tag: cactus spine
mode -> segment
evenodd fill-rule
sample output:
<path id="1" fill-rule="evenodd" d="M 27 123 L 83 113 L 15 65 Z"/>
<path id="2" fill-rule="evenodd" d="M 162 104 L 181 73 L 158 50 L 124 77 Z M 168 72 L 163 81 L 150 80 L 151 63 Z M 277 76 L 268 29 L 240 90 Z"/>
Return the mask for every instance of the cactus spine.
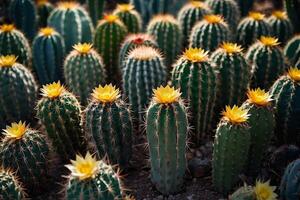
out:
<path id="1" fill-rule="evenodd" d="M 235 106 L 231 107 L 226 105 L 226 110 L 222 112 L 223 117 L 218 126 L 216 131 L 216 135 L 214 145 L 212 167 L 213 183 L 217 191 L 226 194 L 230 191 L 239 179 L 239 175 L 243 170 L 247 162 L 247 158 L 248 152 L 250 145 L 250 136 L 249 127 L 247 126 L 248 114 L 248 110 Z"/>
<path id="2" fill-rule="evenodd" d="M 112 166 L 106 164 L 102 161 L 99 161 L 92 157 L 90 153 L 87 153 L 85 157 L 82 157 L 76 154 L 76 160 L 71 160 L 71 164 L 65 166 L 71 171 L 70 179 L 66 189 L 66 195 L 65 199 L 70 200 L 78 199 L 80 197 L 81 200 L 88 200 L 92 199 L 105 200 L 114 200 L 122 198 L 121 184 L 120 182 L 119 175 L 114 172 Z"/>
<path id="3" fill-rule="evenodd" d="M 38 24 L 39 27 L 46 27 L 47 25 L 47 21 L 50 14 L 54 8 L 54 6 L 47 0 L 37 0 L 37 4 Z"/>
<path id="4" fill-rule="evenodd" d="M 256 200 L 256 197 L 253 190 L 253 187 L 245 185 L 242 187 L 241 187 L 237 190 L 231 195 L 230 195 L 229 199 L 232 200 Z"/>
<path id="5" fill-rule="evenodd" d="M 74 50 L 69 54 L 65 60 L 64 65 L 64 73 L 67 85 L 74 94 L 79 97 L 80 101 L 83 105 L 87 105 L 91 93 L 93 88 L 100 84 L 105 83 L 106 75 L 102 59 L 96 51 L 92 49 L 92 45 L 86 43 L 74 45 Z"/>
<path id="6" fill-rule="evenodd" d="M 119 90 L 114 87 L 110 84 L 111 85 L 100 86 L 94 89 L 92 96 L 93 100 L 87 107 L 85 111 L 85 129 L 88 136 L 88 140 L 94 144 L 90 145 L 95 148 L 98 152 L 100 159 L 107 155 L 110 163 L 114 164 L 118 164 L 123 167 L 127 165 L 130 158 L 131 158 L 132 134 L 133 131 L 132 122 L 129 109 L 125 103 L 120 99 L 120 95 Z"/>
<path id="7" fill-rule="evenodd" d="M 296 67 L 300 68 L 300 35 L 296 35 L 298 36 L 294 36 L 291 40 L 290 39 L 284 48 L 284 54 L 285 56 L 289 61 L 292 66 L 296 66 Z"/>
<path id="8" fill-rule="evenodd" d="M 90 16 L 95 27 L 97 25 L 98 19 L 99 21 L 102 17 L 104 9 L 105 4 L 105 0 L 87 0 L 89 13 Z"/>
<path id="9" fill-rule="evenodd" d="M 183 185 L 183 179 L 186 167 L 186 159 L 185 155 L 187 143 L 188 123 L 186 110 L 180 98 L 180 92 L 168 86 L 164 87 L 161 86 L 154 91 L 154 96 L 152 102 L 147 111 L 146 118 L 146 128 L 147 138 L 149 145 L 149 149 L 151 165 L 151 181 L 162 194 L 166 195 L 178 192 Z"/>
<path id="10" fill-rule="evenodd" d="M 20 183 L 13 173 L 7 170 L 1 169 L 0 170 L 0 197 L 1 199 L 10 200 L 20 200 L 25 197 L 25 195 Z"/>
<path id="11" fill-rule="evenodd" d="M 201 48 L 207 51 L 214 51 L 221 43 L 229 40 L 230 31 L 227 24 L 226 24 L 221 16 L 217 15 L 206 15 L 203 20 L 199 22 L 193 27 L 192 32 L 190 38 L 190 47 L 199 48 Z"/>
<path id="12" fill-rule="evenodd" d="M 44 84 L 51 83 L 55 81 L 63 80 L 62 71 L 63 61 L 65 53 L 64 41 L 60 34 L 55 31 L 51 27 L 47 27 L 41 29 L 39 33 L 35 38 L 33 42 L 33 66 L 37 74 L 39 81 L 42 85 Z"/>
<path id="13" fill-rule="evenodd" d="M 186 50 L 182 57 L 178 61 L 174 66 L 172 74 L 172 85 L 181 90 L 183 99 L 188 100 L 190 108 L 191 114 L 191 124 L 194 128 L 195 136 L 193 142 L 200 144 L 201 140 L 202 139 L 208 136 L 208 132 L 210 129 L 210 125 L 212 122 L 212 117 L 215 103 L 216 99 L 217 85 L 217 74 L 211 64 L 208 60 L 207 52 L 201 49 L 189 48 L 191 49 Z"/>

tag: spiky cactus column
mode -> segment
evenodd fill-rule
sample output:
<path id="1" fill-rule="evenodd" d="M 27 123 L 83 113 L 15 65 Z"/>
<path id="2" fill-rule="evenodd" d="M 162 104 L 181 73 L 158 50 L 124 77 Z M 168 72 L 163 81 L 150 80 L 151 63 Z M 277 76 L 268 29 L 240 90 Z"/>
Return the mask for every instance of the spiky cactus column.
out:
<path id="1" fill-rule="evenodd" d="M 70 200 L 78 199 L 80 197 L 81 200 L 88 200 L 92 199 L 105 200 L 114 200 L 122 198 L 122 190 L 119 175 L 115 173 L 112 166 L 106 164 L 102 161 L 92 157 L 91 153 L 87 153 L 85 157 L 79 156 L 81 155 L 76 155 L 76 160 L 71 160 L 71 164 L 65 166 L 71 171 L 68 183 L 66 187 L 66 195 L 65 199 Z"/>
<path id="2" fill-rule="evenodd" d="M 93 88 L 100 84 L 105 83 L 106 75 L 102 59 L 97 52 L 93 49 L 91 44 L 83 43 L 85 44 L 80 44 L 74 45 L 74 50 L 69 54 L 65 60 L 64 65 L 64 75 L 66 80 L 66 84 L 75 95 L 78 96 L 82 105 L 87 105 L 90 94 L 92 92 Z"/>
<path id="3" fill-rule="evenodd" d="M 0 26 L 0 55 L 5 55 L 3 56 L 10 55 L 14 55 L 18 57 L 18 62 L 25 65 L 27 67 L 29 67 L 31 63 L 31 56 L 32 58 L 30 46 L 27 40 L 23 34 L 19 31 L 15 29 L 14 25 L 10 24 L 3 24 L 5 25 Z"/>
<path id="4" fill-rule="evenodd" d="M 226 110 L 222 112 L 223 117 L 218 125 L 215 138 L 214 145 L 212 166 L 212 170 L 213 184 L 216 190 L 221 193 L 226 194 L 230 191 L 237 182 L 239 178 L 239 174 L 243 171 L 244 168 L 247 163 L 248 154 L 250 146 L 250 136 L 249 127 L 247 124 L 248 116 L 248 110 L 235 106 L 231 107 L 226 105 Z"/>
<path id="5" fill-rule="evenodd" d="M 259 87 L 264 89 L 268 89 L 273 83 L 285 70 L 285 59 L 282 51 L 280 47 L 277 39 L 273 37 L 268 37 L 262 36 L 258 42 L 250 46 L 246 55 L 247 60 L 252 64 L 252 70 L 253 75 L 252 80 L 251 87 L 255 88 Z"/>
<path id="6" fill-rule="evenodd" d="M 300 35 L 296 35 L 290 40 L 288 42 L 284 48 L 284 54 L 285 56 L 289 61 L 292 66 L 296 66 L 296 67 L 300 68 Z"/>
<path id="7" fill-rule="evenodd" d="M 51 14 L 48 19 L 48 26 L 52 27 L 62 35 L 65 41 L 66 51 L 67 53 L 72 50 L 72 46 L 78 43 L 92 42 L 93 25 L 89 16 L 87 12 L 78 4 L 74 2 L 60 2 L 57 8 L 55 8 Z"/>
<path id="8" fill-rule="evenodd" d="M 197 48 L 201 48 L 207 51 L 214 51 L 221 43 L 229 40 L 230 36 L 230 31 L 228 26 L 224 21 L 222 17 L 218 15 L 206 15 L 203 20 L 199 22 L 193 27 L 190 38 L 190 42 L 189 46 L 192 47 Z"/>
<path id="9" fill-rule="evenodd" d="M 181 90 L 183 99 L 188 100 L 191 114 L 191 124 L 194 128 L 194 138 L 193 143 L 200 144 L 201 140 L 207 137 L 209 137 L 208 132 L 211 127 L 213 112 L 216 99 L 217 87 L 217 74 L 208 59 L 207 52 L 201 49 L 191 48 L 186 50 L 183 55 L 174 66 L 172 73 L 172 85 Z"/>
<path id="10" fill-rule="evenodd" d="M 95 27 L 97 24 L 98 20 L 100 20 L 102 18 L 105 4 L 105 0 L 87 0 L 89 14 L 91 18 L 94 25 Z"/>
<path id="11" fill-rule="evenodd" d="M 19 181 L 15 176 L 14 173 L 8 170 L 0 169 L 0 198 L 4 200 L 20 200 L 24 198 L 25 196 L 25 194 L 20 182 Z"/>
<path id="12" fill-rule="evenodd" d="M 166 75 L 164 62 L 162 57 L 156 49 L 149 47 L 141 46 L 131 51 L 126 62 L 123 74 L 123 85 L 125 97 L 127 97 L 131 106 L 132 111 L 135 118 L 141 122 L 143 118 L 143 111 L 148 105 L 152 94 L 152 90 L 162 84 L 166 81 Z"/>
<path id="13" fill-rule="evenodd" d="M 265 18 L 264 14 L 257 12 L 250 12 L 249 15 L 240 22 L 237 28 L 236 39 L 237 43 L 238 43 L 244 47 L 248 47 L 254 43 L 258 39 L 262 36 L 266 36 L 271 35 L 271 26 L 270 26 Z"/>
<path id="14" fill-rule="evenodd" d="M 40 29 L 39 35 L 34 38 L 32 49 L 33 53 L 33 67 L 37 74 L 39 81 L 42 85 L 44 84 L 51 83 L 55 81 L 63 80 L 63 75 L 62 71 L 63 62 L 65 54 L 65 49 L 64 40 L 59 33 L 57 33 L 53 28 L 48 27 Z"/>
<path id="15" fill-rule="evenodd" d="M 300 173 L 300 159 L 297 159 L 288 165 L 281 180 L 280 189 L 280 194 L 282 199 L 287 200 L 297 200 L 299 199 L 300 191 Z"/>
<path id="16" fill-rule="evenodd" d="M 50 14 L 54 8 L 54 6 L 47 0 L 37 0 L 37 11 L 38 17 L 37 22 L 38 20 L 38 26 L 42 28 L 47 26 L 47 21 Z"/>
<path id="17" fill-rule="evenodd" d="M 299 33 L 300 31 L 300 18 L 299 14 L 300 10 L 300 4 L 299 0 L 284 0 L 284 8 L 287 13 L 289 17 L 289 18 L 293 24 L 293 26 L 295 29 L 295 31 Z"/>
<path id="18" fill-rule="evenodd" d="M 34 108 L 37 96 L 37 85 L 31 72 L 26 68 L 22 65 L 16 62 L 17 58 L 12 55 L 8 56 L 0 56 L 0 100 L 1 104 L 0 109 L 0 128 L 2 129 L 6 124 L 21 120 L 33 121 Z"/>
<path id="19" fill-rule="evenodd" d="M 114 11 L 114 15 L 117 15 L 119 18 L 124 24 L 126 26 L 129 33 L 137 33 L 141 31 L 142 27 L 142 20 L 140 15 L 135 9 L 134 11 L 134 6 L 130 4 L 118 4 L 116 10 Z"/>
<path id="20" fill-rule="evenodd" d="M 294 68 L 290 68 L 287 75 L 283 76 L 276 81 L 270 90 L 270 93 L 274 99 L 276 110 L 275 109 L 276 125 L 275 132 L 279 143 L 290 143 L 294 144 L 295 143 L 300 144 L 300 135 L 299 137 L 300 126 L 299 122 L 300 118 L 300 106 L 299 102 L 300 94 L 300 69 Z"/>
<path id="21" fill-rule="evenodd" d="M 94 89 L 92 96 L 92 101 L 87 107 L 85 111 L 84 122 L 85 120 L 85 128 L 90 146 L 97 151 L 99 157 L 103 158 L 106 154 L 111 164 L 118 164 L 122 167 L 125 167 L 128 163 L 131 157 L 132 147 L 132 142 L 133 132 L 132 121 L 129 109 L 127 105 L 121 100 L 119 90 L 110 84 L 111 85 L 100 86 Z"/>
<path id="22" fill-rule="evenodd" d="M 151 105 L 149 107 L 146 114 L 146 128 L 147 138 L 149 145 L 149 149 L 151 165 L 151 181 L 162 194 L 168 195 L 179 191 L 183 185 L 183 179 L 186 168 L 186 158 L 185 156 L 187 144 L 188 125 L 186 109 L 180 98 L 180 92 L 168 86 L 164 87 L 161 86 L 155 90 Z"/>
<path id="23" fill-rule="evenodd" d="M 12 123 L 11 126 L 7 126 L 3 133 L 5 136 L 3 140 L 0 145 L 0 164 L 5 168 L 10 169 L 16 171 L 16 174 L 20 179 L 29 195 L 33 196 L 43 192 L 47 189 L 48 176 L 47 172 L 47 168 L 50 154 L 49 153 L 50 151 L 46 140 L 42 134 L 35 130 L 29 128 L 25 123 L 20 122 L 18 123 Z"/>
<path id="24" fill-rule="evenodd" d="M 252 0 L 246 0 L 248 1 L 242 0 L 234 0 L 238 3 L 241 14 L 241 16 L 245 16 L 249 14 L 249 11 L 251 11 L 254 5 L 254 2 L 256 1 Z"/>
<path id="25" fill-rule="evenodd" d="M 107 76 L 113 84 L 119 84 L 120 79 L 121 75 L 121 69 L 118 65 L 118 60 L 120 48 L 122 42 L 126 36 L 127 32 L 126 26 L 119 20 L 118 16 L 114 15 L 107 15 L 99 22 L 95 32 L 94 41 L 94 45 L 98 52 L 102 57 L 106 68 Z"/>
<path id="26" fill-rule="evenodd" d="M 85 147 L 85 142 L 83 133 L 80 125 L 81 121 L 81 112 L 80 105 L 75 96 L 67 91 L 59 82 L 46 85 L 41 89 L 43 97 L 40 99 L 37 105 L 37 116 L 41 121 L 51 142 L 55 152 L 59 155 L 61 159 L 65 162 L 76 155 L 76 153 L 84 153 Z"/>

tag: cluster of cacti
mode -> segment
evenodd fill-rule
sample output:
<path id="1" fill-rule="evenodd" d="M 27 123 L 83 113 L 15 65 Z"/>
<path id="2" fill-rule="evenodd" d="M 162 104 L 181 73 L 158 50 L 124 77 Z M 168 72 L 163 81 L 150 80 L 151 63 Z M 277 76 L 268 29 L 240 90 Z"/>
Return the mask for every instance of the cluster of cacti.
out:
<path id="1" fill-rule="evenodd" d="M 288 41 L 284 49 L 284 55 L 289 61 L 292 66 L 296 66 L 296 67 L 300 68 L 300 35 L 296 36 L 295 36 L 290 40 Z"/>
<path id="2" fill-rule="evenodd" d="M 46 27 L 47 25 L 47 21 L 50 14 L 54 8 L 54 6 L 47 0 L 37 0 L 37 15 L 38 26 L 41 27 Z"/>
<path id="3" fill-rule="evenodd" d="M 18 180 L 15 176 L 14 173 L 8 170 L 2 169 L 0 169 L 0 197 L 1 199 L 12 200 L 20 200 L 25 197 L 25 194 L 23 189 Z"/>
<path id="4" fill-rule="evenodd" d="M 89 14 L 91 18 L 94 25 L 95 27 L 97 24 L 98 20 L 100 20 L 102 18 L 104 10 L 105 2 L 105 0 L 87 0 Z"/>

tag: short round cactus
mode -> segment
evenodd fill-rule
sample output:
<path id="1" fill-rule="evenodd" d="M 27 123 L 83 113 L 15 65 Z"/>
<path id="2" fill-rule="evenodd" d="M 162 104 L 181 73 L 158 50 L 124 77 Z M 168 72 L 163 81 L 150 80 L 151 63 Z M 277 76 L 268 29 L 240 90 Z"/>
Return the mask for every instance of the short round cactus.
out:
<path id="1" fill-rule="evenodd" d="M 20 200 L 24 198 L 25 197 L 25 193 L 18 179 L 13 172 L 4 169 L 0 169 L 0 199 L 7 200 Z"/>
<path id="2" fill-rule="evenodd" d="M 284 54 L 286 58 L 287 58 L 290 63 L 290 65 L 295 66 L 299 68 L 300 68 L 300 35 L 297 35 L 288 41 L 284 48 Z"/>

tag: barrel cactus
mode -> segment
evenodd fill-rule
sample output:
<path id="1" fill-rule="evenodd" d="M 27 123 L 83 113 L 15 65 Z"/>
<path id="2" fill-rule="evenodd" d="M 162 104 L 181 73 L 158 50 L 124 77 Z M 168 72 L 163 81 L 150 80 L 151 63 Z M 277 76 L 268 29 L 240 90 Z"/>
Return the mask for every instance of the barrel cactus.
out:
<path id="1" fill-rule="evenodd" d="M 289 60 L 290 64 L 299 68 L 300 68 L 300 35 L 297 35 L 292 38 L 292 39 L 288 41 L 284 48 L 284 53 L 285 57 Z"/>
<path id="2" fill-rule="evenodd" d="M 47 25 L 47 21 L 50 14 L 54 8 L 54 6 L 48 1 L 50 0 L 37 0 L 37 4 L 38 24 L 39 27 L 46 27 Z"/>
<path id="3" fill-rule="evenodd" d="M 97 24 L 99 19 L 100 20 L 102 18 L 105 5 L 105 0 L 87 0 L 89 14 L 94 25 L 95 27 Z"/>
<path id="4" fill-rule="evenodd" d="M 20 200 L 25 197 L 25 193 L 23 188 L 22 188 L 21 184 L 18 179 L 13 172 L 4 169 L 0 169 L 0 197 L 1 199 L 10 200 Z"/>

